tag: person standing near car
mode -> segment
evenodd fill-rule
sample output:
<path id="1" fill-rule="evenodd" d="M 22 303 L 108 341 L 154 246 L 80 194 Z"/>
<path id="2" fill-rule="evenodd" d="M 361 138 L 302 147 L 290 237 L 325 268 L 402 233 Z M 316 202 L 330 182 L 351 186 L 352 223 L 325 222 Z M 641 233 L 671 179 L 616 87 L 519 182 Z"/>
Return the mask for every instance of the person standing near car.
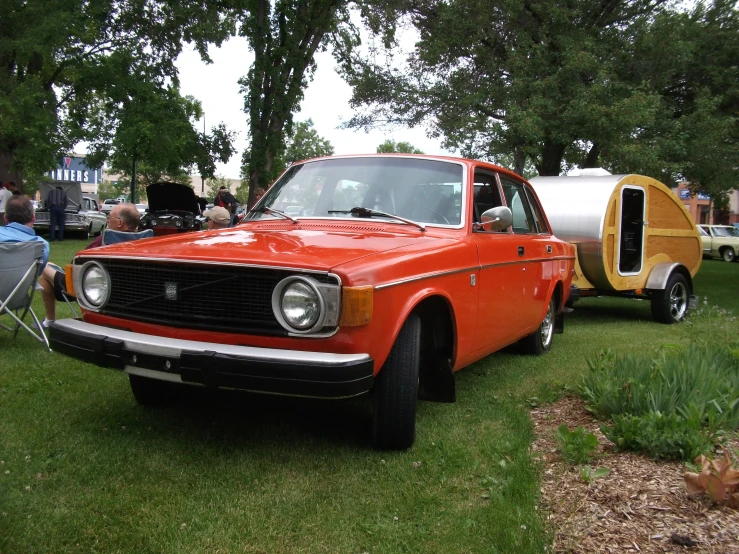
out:
<path id="1" fill-rule="evenodd" d="M 236 206 L 237 202 L 235 198 L 228 190 L 226 186 L 221 186 L 217 195 L 214 200 L 214 204 L 221 207 L 225 208 L 229 213 L 231 217 L 231 221 L 229 227 L 233 226 L 234 222 L 234 218 Z"/>
<path id="2" fill-rule="evenodd" d="M 49 238 L 49 242 L 55 241 L 55 233 L 58 226 L 58 241 L 63 241 L 65 225 L 65 210 L 68 202 L 68 198 L 66 193 L 60 185 L 49 192 L 46 201 L 46 205 L 49 209 L 50 217 Z"/>
<path id="3" fill-rule="evenodd" d="M 6 202 L 12 197 L 12 193 L 0 182 L 0 226 L 4 226 L 5 222 Z"/>

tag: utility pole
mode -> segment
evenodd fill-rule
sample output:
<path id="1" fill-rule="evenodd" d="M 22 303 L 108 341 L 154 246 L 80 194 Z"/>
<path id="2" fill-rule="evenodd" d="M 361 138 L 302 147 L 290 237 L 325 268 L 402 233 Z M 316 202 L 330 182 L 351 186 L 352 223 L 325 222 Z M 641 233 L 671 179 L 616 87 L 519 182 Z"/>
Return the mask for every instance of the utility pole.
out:
<path id="1" fill-rule="evenodd" d="M 202 174 L 201 177 L 201 198 L 205 198 L 204 191 L 204 184 L 205 178 Z M 205 113 L 203 113 L 203 135 L 205 139 L 206 130 L 205 117 Z"/>

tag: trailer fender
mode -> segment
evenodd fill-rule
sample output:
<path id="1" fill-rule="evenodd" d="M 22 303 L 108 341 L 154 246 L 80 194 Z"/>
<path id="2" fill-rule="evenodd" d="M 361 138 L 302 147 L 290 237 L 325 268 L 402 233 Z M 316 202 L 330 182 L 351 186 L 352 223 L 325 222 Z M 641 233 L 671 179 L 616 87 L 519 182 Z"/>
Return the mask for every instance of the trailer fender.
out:
<path id="1" fill-rule="evenodd" d="M 657 263 L 652 269 L 647 280 L 646 287 L 647 289 L 656 290 L 664 290 L 667 285 L 668 280 L 674 271 L 680 271 L 686 278 L 692 290 L 692 281 L 689 270 L 682 264 L 678 263 L 662 262 L 664 263 Z"/>

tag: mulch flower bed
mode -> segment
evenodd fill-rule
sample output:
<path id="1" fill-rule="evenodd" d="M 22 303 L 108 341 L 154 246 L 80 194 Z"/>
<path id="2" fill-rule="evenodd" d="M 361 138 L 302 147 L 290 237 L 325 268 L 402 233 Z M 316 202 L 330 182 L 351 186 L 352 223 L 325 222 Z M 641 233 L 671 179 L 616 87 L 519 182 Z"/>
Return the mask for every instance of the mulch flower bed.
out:
<path id="1" fill-rule="evenodd" d="M 542 500 L 554 537 L 552 548 L 553 552 L 588 553 L 643 552 L 648 553 L 698 552 L 739 554 L 739 511 L 712 503 L 708 495 L 692 496 L 688 494 L 683 477 L 684 463 L 656 462 L 642 455 L 614 451 L 613 446 L 599 430 L 600 423 L 586 409 L 581 398 L 565 397 L 555 403 L 532 410 L 531 415 L 535 432 L 534 455 L 543 465 Z M 597 456 L 591 463 L 592 468 L 605 467 L 611 470 L 607 476 L 587 483 L 582 480 L 579 467 L 565 464 L 557 451 L 556 428 L 565 422 L 571 430 L 579 426 L 596 435 L 600 443 Z M 739 441 L 734 440 L 728 449 L 732 453 L 739 452 Z"/>

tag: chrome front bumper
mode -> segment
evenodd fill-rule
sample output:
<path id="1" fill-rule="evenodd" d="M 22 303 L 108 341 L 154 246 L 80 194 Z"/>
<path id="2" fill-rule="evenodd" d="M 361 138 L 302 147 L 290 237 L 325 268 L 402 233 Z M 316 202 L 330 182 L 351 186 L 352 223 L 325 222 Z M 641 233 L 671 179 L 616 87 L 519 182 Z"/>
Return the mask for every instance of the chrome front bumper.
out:
<path id="1" fill-rule="evenodd" d="M 373 359 L 367 354 L 339 354 L 240 346 L 176 339 L 142 334 L 96 325 L 73 319 L 63 319 L 52 323 L 48 334 L 52 350 L 89 363 L 155 379 L 191 384 L 268 393 L 327 398 L 338 398 L 355 396 L 371 390 L 373 383 Z"/>

